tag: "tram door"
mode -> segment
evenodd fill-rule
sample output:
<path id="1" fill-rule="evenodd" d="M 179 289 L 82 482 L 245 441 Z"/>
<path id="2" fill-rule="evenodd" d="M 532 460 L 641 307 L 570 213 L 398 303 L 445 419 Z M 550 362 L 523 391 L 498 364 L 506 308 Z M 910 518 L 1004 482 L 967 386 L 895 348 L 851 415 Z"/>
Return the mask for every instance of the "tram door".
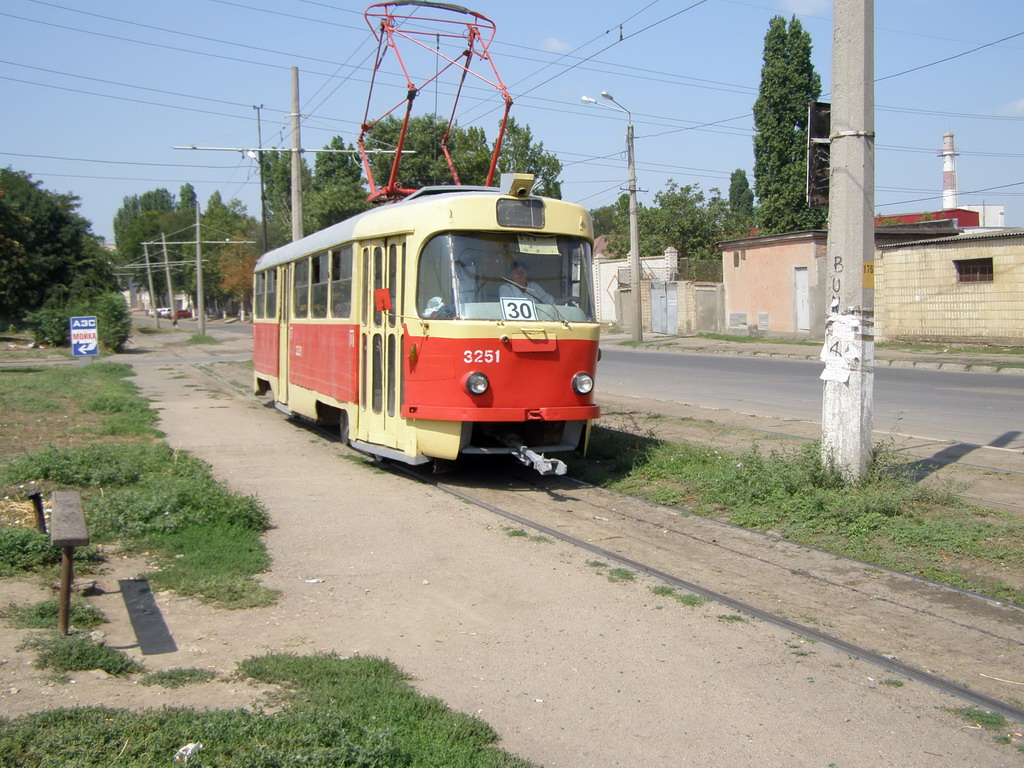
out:
<path id="1" fill-rule="evenodd" d="M 279 325 L 278 348 L 278 390 L 275 396 L 276 401 L 283 404 L 288 404 L 290 368 L 289 364 L 290 348 L 290 300 L 291 282 L 289 278 L 291 270 L 288 266 L 280 266 L 270 273 L 276 284 L 276 293 L 278 301 L 278 321 Z"/>
<path id="2" fill-rule="evenodd" d="M 387 240 L 362 242 L 361 255 L 363 295 L 362 299 L 360 365 L 360 415 L 358 433 L 359 439 L 400 450 L 404 449 L 405 425 L 401 417 L 402 373 L 401 357 L 405 243 L 403 238 L 392 238 Z M 391 310 L 378 309 L 383 291 L 390 300 Z"/>

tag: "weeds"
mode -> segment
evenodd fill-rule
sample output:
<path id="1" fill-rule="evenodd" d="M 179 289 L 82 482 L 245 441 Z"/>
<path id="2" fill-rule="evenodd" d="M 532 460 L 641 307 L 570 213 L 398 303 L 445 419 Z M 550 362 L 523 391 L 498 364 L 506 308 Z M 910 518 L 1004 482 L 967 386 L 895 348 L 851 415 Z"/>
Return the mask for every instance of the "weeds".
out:
<path id="1" fill-rule="evenodd" d="M 658 442 L 647 435 L 637 436 L 595 429 L 591 443 L 596 460 L 585 463 L 589 481 L 662 504 L 680 507 L 840 554 L 1024 605 L 1024 589 L 998 579 L 978 576 L 977 562 L 992 563 L 1024 581 L 1024 525 L 1010 515 L 966 507 L 950 491 L 930 489 L 914 482 L 891 450 L 879 449 L 864 481 L 848 485 L 837 472 L 821 463 L 820 446 L 814 442 L 792 452 L 773 450 L 765 454 L 757 446 L 738 456 L 695 444 Z"/>
<path id="2" fill-rule="evenodd" d="M 29 606 L 19 606 L 11 603 L 6 609 L 0 609 L 0 617 L 8 620 L 13 628 L 26 629 L 32 628 L 57 630 L 59 603 L 57 599 L 48 599 Z M 76 598 L 71 601 L 69 615 L 69 622 L 72 627 L 78 629 L 92 629 L 108 620 L 102 612 L 84 600 Z"/>
<path id="3" fill-rule="evenodd" d="M 681 593 L 672 587 L 664 586 L 656 586 L 649 589 L 653 594 L 673 599 L 685 606 L 692 607 L 697 607 L 705 604 L 711 601 L 709 598 L 692 593 Z"/>
<path id="4" fill-rule="evenodd" d="M 483 720 L 449 710 L 441 701 L 418 694 L 398 669 L 383 659 L 359 657 L 345 659 L 329 654 L 301 657 L 279 654 L 249 659 L 239 664 L 240 673 L 261 683 L 281 686 L 281 710 L 272 715 L 240 709 L 217 711 L 165 707 L 137 713 L 97 706 L 36 713 L 5 722 L 0 735 L 0 765 L 73 765 L 77 768 L 104 768 L 114 763 L 132 766 L 170 764 L 176 751 L 187 741 L 202 741 L 201 765 L 236 765 L 254 768 L 301 765 L 305 768 L 420 766 L 424 768 L 529 768 L 532 764 L 493 747 L 498 735 Z M 45 755 L 45 761 L 26 762 L 25 755 Z"/>
<path id="5" fill-rule="evenodd" d="M 191 684 L 210 682 L 216 678 L 216 673 L 210 670 L 194 668 L 174 668 L 146 674 L 139 680 L 140 684 L 146 686 L 159 686 L 167 688 L 179 688 Z"/>
<path id="6" fill-rule="evenodd" d="M 80 488 L 91 538 L 100 543 L 118 543 L 123 549 L 149 552 L 162 568 L 150 578 L 154 584 L 228 607 L 266 606 L 277 596 L 252 578 L 270 566 L 261 536 L 269 521 L 265 508 L 255 499 L 230 492 L 224 485 L 214 480 L 206 462 L 151 441 L 150 433 L 133 438 L 57 448 L 51 445 L 38 451 L 14 457 L 0 469 L 0 483 L 10 486 L 37 480 L 43 486 Z M 80 411 L 144 422 L 151 412 L 132 386 L 122 387 L 126 366 L 94 364 L 55 376 L 49 371 L 39 374 L 48 385 L 57 385 L 56 398 L 70 397 L 71 390 L 87 389 L 89 394 L 78 399 Z M 59 560 L 59 551 L 51 546 L 48 537 L 29 528 L 0 527 L 0 576 L 51 567 Z M 99 558 L 97 549 L 76 548 L 75 560 L 89 562 Z M 22 392 L 33 392 L 39 387 L 32 372 L 16 387 Z M 90 390 L 88 383 L 91 379 L 106 383 Z M 114 432 L 109 423 L 103 432 Z"/>
<path id="7" fill-rule="evenodd" d="M 28 638 L 19 646 L 18 650 L 33 650 L 38 653 L 34 665 L 41 669 L 48 669 L 58 672 L 93 670 L 100 670 L 112 675 L 121 676 L 144 671 L 143 667 L 121 651 L 108 647 L 104 643 L 95 641 L 86 635 L 76 633 L 67 635 L 49 633 Z"/>

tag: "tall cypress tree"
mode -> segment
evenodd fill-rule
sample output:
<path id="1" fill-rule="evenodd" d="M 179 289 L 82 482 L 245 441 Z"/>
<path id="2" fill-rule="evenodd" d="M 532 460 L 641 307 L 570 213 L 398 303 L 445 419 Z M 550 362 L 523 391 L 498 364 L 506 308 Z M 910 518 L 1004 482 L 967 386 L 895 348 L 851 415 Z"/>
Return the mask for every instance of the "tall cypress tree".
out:
<path id="1" fill-rule="evenodd" d="M 794 16 L 788 24 L 781 15 L 771 19 L 765 38 L 759 95 L 754 106 L 754 159 L 755 191 L 758 198 L 757 219 L 761 234 L 766 234 L 822 228 L 827 218 L 827 212 L 808 208 L 806 198 L 807 104 L 820 96 L 821 82 L 811 63 L 812 42 L 809 35 Z"/>

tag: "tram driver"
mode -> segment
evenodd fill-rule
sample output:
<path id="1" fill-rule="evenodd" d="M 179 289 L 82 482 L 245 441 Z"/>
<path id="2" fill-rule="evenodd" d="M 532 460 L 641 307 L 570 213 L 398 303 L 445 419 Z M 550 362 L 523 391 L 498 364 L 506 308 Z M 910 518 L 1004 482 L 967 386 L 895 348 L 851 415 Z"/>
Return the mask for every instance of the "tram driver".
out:
<path id="1" fill-rule="evenodd" d="M 524 264 L 517 260 L 512 262 L 509 273 L 509 277 L 504 278 L 505 282 L 499 289 L 499 296 L 503 298 L 509 297 L 514 298 L 529 298 L 544 304 L 564 304 L 571 300 L 566 298 L 556 299 L 536 282 L 529 279 L 528 272 Z"/>

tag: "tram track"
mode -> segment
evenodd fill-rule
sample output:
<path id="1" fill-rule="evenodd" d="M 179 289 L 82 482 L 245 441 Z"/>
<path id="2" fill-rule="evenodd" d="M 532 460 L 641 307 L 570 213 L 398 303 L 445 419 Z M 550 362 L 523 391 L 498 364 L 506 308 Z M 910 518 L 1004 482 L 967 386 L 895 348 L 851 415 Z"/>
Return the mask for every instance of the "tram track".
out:
<path id="1" fill-rule="evenodd" d="M 399 465 L 387 464 L 393 472 L 423 482 L 504 519 L 681 590 L 704 596 L 731 610 L 765 622 L 1012 719 L 1024 722 L 1024 710 L 1012 680 L 1024 656 L 1024 611 L 989 598 L 804 547 L 706 518 L 687 516 L 650 503 L 568 479 L 534 478 L 496 470 L 446 480 Z M 538 515 L 542 506 L 561 508 Z"/>

